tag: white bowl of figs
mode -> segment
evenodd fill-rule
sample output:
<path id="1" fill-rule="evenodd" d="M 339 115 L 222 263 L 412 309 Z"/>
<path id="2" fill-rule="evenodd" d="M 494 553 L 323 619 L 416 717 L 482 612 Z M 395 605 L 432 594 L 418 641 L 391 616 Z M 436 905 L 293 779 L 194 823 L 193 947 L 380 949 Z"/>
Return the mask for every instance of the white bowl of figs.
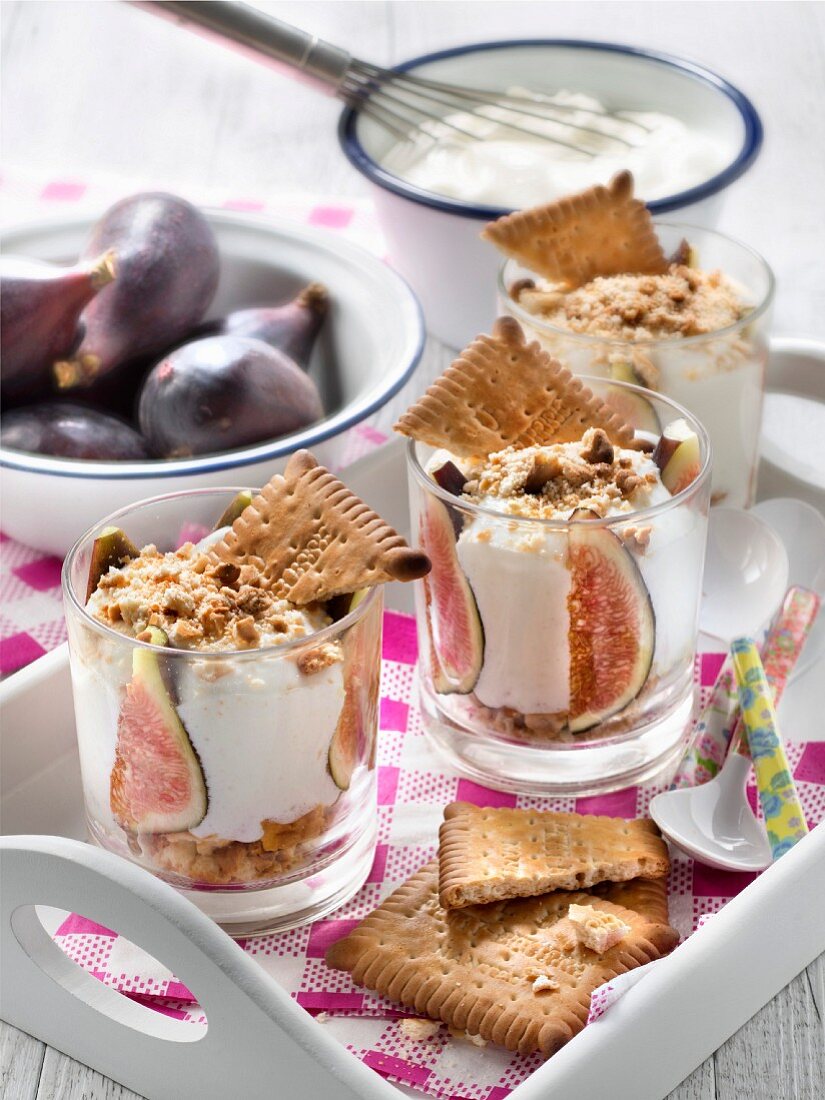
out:
<path id="1" fill-rule="evenodd" d="M 348 432 L 379 410 L 410 377 L 421 356 L 425 336 L 420 307 L 406 284 L 380 260 L 334 232 L 236 212 L 202 210 L 169 193 L 143 193 L 122 199 L 98 218 L 40 222 L 0 234 L 1 365 L 0 476 L 3 532 L 29 545 L 61 556 L 101 515 L 151 495 L 214 486 L 264 484 L 297 448 L 311 448 L 323 463 L 336 467 L 345 459 Z"/>

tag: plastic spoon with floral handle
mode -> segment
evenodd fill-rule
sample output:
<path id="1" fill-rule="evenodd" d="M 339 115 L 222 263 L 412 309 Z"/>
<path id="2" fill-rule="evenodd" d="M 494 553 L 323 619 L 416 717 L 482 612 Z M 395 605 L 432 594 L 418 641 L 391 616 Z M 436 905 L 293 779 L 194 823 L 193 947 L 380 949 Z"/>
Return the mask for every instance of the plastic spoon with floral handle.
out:
<path id="1" fill-rule="evenodd" d="M 720 670 L 708 701 L 700 716 L 683 758 L 678 767 L 671 784 L 671 790 L 690 788 L 708 782 L 718 774 L 729 751 L 748 756 L 747 741 L 742 731 L 733 659 L 730 653 Z M 778 613 L 767 634 L 762 651 L 764 669 L 773 693 L 774 706 L 778 703 L 799 658 L 820 608 L 820 597 L 814 592 L 797 585 L 788 589 Z"/>
<path id="2" fill-rule="evenodd" d="M 766 637 L 760 652 L 763 667 L 771 692 L 775 710 L 792 675 L 798 668 L 803 648 L 807 642 L 821 606 L 820 597 L 814 592 L 800 586 L 793 586 L 788 590 L 781 609 Z M 730 751 L 749 757 L 748 741 L 738 704 L 738 695 L 735 685 L 732 690 L 737 702 L 730 735 Z M 732 682 L 734 679 L 733 657 L 731 653 L 726 662 L 730 667 Z"/>
<path id="3" fill-rule="evenodd" d="M 774 860 L 786 852 L 809 832 L 793 781 L 780 736 L 770 687 L 755 643 L 748 637 L 733 641 L 732 653 L 738 688 L 742 721 L 747 736 L 770 845 Z"/>
<path id="4" fill-rule="evenodd" d="M 697 731 L 678 770 L 673 789 L 654 797 L 649 811 L 665 835 L 692 856 L 712 866 L 729 870 L 759 871 L 771 864 L 772 852 L 764 828 L 752 812 L 745 790 L 751 766 L 745 729 L 739 717 L 733 655 L 728 657 L 697 727 Z M 819 596 L 798 586 L 789 590 L 766 638 L 763 651 L 765 672 L 777 704 L 819 609 Z"/>

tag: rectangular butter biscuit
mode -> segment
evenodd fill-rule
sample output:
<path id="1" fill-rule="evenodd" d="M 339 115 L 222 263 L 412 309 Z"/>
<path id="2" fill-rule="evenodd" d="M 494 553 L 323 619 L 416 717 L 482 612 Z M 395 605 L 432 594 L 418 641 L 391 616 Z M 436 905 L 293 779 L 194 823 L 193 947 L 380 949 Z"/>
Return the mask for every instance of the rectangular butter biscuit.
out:
<path id="1" fill-rule="evenodd" d="M 446 807 L 439 835 L 439 885 L 441 905 L 448 909 L 546 893 L 553 890 L 588 888 L 600 882 L 662 877 L 669 871 L 668 850 L 654 823 L 648 819 L 627 820 L 619 818 L 504 808 L 481 808 L 459 801 Z"/>
<path id="2" fill-rule="evenodd" d="M 539 897 L 449 911 L 438 903 L 438 862 L 432 861 L 413 876 L 347 936 L 330 947 L 325 960 L 333 968 L 350 972 L 354 981 L 431 1018 L 524 1055 L 537 1051 L 549 1057 L 583 1028 L 587 1020 L 592 990 L 615 976 L 663 956 L 679 941 L 674 929 L 646 915 L 648 903 L 658 916 L 665 896 L 665 882 L 648 883 L 638 896 L 644 908 L 640 911 L 614 904 L 607 889 L 600 897 L 579 891 L 559 891 Z M 622 941 L 600 955 L 580 943 L 567 913 L 571 904 L 590 905 L 621 920 L 630 929 Z"/>

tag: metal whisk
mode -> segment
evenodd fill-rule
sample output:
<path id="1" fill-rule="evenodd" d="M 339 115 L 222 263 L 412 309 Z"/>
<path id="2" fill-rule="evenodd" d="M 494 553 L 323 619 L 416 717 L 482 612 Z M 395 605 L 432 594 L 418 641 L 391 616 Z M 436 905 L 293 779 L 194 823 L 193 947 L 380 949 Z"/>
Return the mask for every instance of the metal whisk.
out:
<path id="1" fill-rule="evenodd" d="M 472 140 L 483 140 L 486 122 L 592 156 L 597 153 L 572 140 L 576 133 L 632 148 L 632 142 L 594 123 L 621 122 L 647 132 L 648 127 L 617 114 L 556 102 L 551 96 L 538 92 L 512 93 L 453 85 L 382 67 L 353 57 L 346 51 L 241 2 L 145 2 L 137 0 L 135 5 L 236 47 L 254 59 L 294 73 L 326 93 L 334 95 L 402 140 L 433 139 L 441 126 Z M 535 126 L 550 122 L 559 132 L 548 133 Z M 581 115 L 590 116 L 594 125 L 581 123 Z"/>

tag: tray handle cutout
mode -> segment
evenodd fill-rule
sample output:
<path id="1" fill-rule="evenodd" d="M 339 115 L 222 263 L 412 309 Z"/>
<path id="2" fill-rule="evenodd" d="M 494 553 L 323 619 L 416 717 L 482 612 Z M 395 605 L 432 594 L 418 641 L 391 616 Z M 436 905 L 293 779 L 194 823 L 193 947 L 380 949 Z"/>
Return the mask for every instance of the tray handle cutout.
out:
<path id="1" fill-rule="evenodd" d="M 148 1098 L 185 1100 L 240 1095 L 252 1100 L 283 1096 L 295 1100 L 314 1100 L 326 1094 L 340 1100 L 398 1100 L 398 1091 L 353 1057 L 303 1011 L 237 944 L 173 888 L 120 857 L 78 841 L 52 836 L 17 836 L 0 838 L 3 890 L 0 899 L 0 961 L 3 977 L 0 1013 L 5 1020 Z M 120 933 L 163 962 L 196 995 L 208 1020 L 208 1027 L 167 1019 L 107 988 L 72 962 L 51 939 L 36 910 L 38 905 L 79 913 Z"/>
<path id="2" fill-rule="evenodd" d="M 54 940 L 43 925 L 36 905 L 29 904 L 18 907 L 11 915 L 11 927 L 18 943 L 34 964 L 56 983 L 95 1010 L 123 1025 L 163 1040 L 189 1042 L 201 1040 L 209 1025 L 176 1020 L 137 1002 L 102 983 L 72 960 Z"/>

